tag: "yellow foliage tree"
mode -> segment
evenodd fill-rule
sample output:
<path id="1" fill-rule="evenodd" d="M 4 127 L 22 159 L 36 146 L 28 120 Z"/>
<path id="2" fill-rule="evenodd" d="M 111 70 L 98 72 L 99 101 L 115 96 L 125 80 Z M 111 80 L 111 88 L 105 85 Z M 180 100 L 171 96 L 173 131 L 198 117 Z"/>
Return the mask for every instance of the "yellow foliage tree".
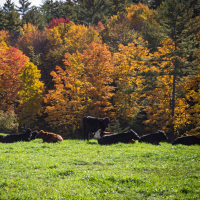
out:
<path id="1" fill-rule="evenodd" d="M 114 72 L 115 70 L 114 77 L 114 81 L 118 88 L 114 96 L 114 105 L 117 112 L 117 116 L 120 116 L 126 119 L 130 119 L 134 117 L 140 110 L 140 106 L 143 106 L 140 104 L 142 97 L 142 91 L 145 86 L 145 76 L 141 73 L 145 73 L 150 71 L 153 72 L 157 71 L 157 68 L 154 66 L 148 66 L 146 62 L 141 59 L 148 59 L 152 57 L 147 48 L 141 45 L 144 41 L 140 37 L 140 43 L 135 40 L 133 43 L 128 44 L 128 46 L 119 45 L 119 53 L 115 53 L 114 56 L 115 67 Z"/>
<path id="2" fill-rule="evenodd" d="M 19 92 L 19 104 L 20 102 L 18 109 L 19 117 L 19 121 L 20 125 L 26 125 L 26 127 L 35 127 L 35 123 L 38 122 L 38 117 L 42 115 L 43 109 L 42 102 L 43 104 L 43 97 L 44 85 L 40 80 L 41 76 L 40 72 L 34 64 L 30 62 L 27 62 L 24 70 L 20 76 L 20 79 L 22 82 L 21 90 Z"/>
<path id="3" fill-rule="evenodd" d="M 174 57 L 168 58 L 162 55 L 165 55 L 171 52 L 174 48 L 173 42 L 169 39 L 163 42 L 163 46 L 158 48 L 158 51 L 154 53 L 154 57 L 156 57 L 158 61 L 154 63 L 158 66 L 159 72 L 158 76 L 155 82 L 156 87 L 152 90 L 146 92 L 145 94 L 148 100 L 148 103 L 145 110 L 147 112 L 147 116 L 148 120 L 145 121 L 145 124 L 148 125 L 148 129 L 152 130 L 163 129 L 167 131 L 171 131 L 172 125 L 178 134 L 178 129 L 184 128 L 189 116 L 187 112 L 188 105 L 185 99 L 182 94 L 185 93 L 185 89 L 188 81 L 188 77 L 181 77 L 177 75 L 177 79 L 179 79 L 179 81 L 176 85 L 175 111 L 173 119 L 172 116 L 172 112 L 171 107 L 172 101 L 173 79 L 173 75 L 172 73 L 174 69 L 175 65 L 174 61 Z"/>
<path id="4" fill-rule="evenodd" d="M 65 35 L 64 41 L 66 50 L 71 54 L 77 52 L 75 51 L 79 51 L 81 54 L 85 48 L 86 49 L 87 46 L 85 45 L 90 45 L 91 42 L 101 43 L 101 40 L 97 31 L 91 26 L 88 27 L 84 25 L 78 25 L 72 24 L 69 30 Z"/>

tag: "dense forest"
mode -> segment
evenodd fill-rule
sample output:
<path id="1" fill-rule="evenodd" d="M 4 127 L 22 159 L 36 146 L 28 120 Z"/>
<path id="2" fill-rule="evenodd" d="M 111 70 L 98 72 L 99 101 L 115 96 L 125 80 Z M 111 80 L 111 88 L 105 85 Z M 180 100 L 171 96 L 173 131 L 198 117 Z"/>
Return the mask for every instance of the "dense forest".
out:
<path id="1" fill-rule="evenodd" d="M 123 131 L 131 128 L 140 135 L 156 131 L 160 129 L 165 130 L 171 140 L 183 133 L 198 135 L 200 131 L 200 35 L 199 0 L 132 0 L 70 0 L 62 1 L 44 0 L 40 7 L 31 6 L 29 0 L 19 0 L 20 7 L 15 6 L 11 0 L 7 0 L 5 4 L 0 8 L 0 130 L 6 132 L 21 131 L 24 127 L 28 128 L 50 130 L 66 137 L 77 137 L 82 138 L 81 123 L 82 117 L 86 115 L 101 117 L 110 117 L 111 121 L 109 129 L 115 132 Z"/>

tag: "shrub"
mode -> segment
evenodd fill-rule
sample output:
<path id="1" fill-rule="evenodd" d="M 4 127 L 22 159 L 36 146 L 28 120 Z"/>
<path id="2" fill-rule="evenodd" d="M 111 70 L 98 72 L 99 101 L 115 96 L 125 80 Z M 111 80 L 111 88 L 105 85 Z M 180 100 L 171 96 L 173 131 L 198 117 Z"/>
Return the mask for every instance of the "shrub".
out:
<path id="1" fill-rule="evenodd" d="M 13 110 L 5 112 L 1 110 L 0 111 L 0 132 L 9 133 L 11 133 L 15 132 L 18 128 L 17 115 Z"/>

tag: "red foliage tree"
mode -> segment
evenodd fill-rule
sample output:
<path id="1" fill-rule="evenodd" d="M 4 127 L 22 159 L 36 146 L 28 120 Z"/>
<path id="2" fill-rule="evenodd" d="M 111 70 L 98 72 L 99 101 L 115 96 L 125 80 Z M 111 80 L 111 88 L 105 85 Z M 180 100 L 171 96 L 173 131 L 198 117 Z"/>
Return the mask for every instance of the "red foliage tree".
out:
<path id="1" fill-rule="evenodd" d="M 60 19 L 56 18 L 57 19 L 54 18 L 53 17 L 52 22 L 49 23 L 46 28 L 49 29 L 51 29 L 59 25 L 60 23 L 69 24 L 70 21 L 69 18 L 66 17 L 66 19 L 62 18 L 58 18 Z"/>
<path id="2" fill-rule="evenodd" d="M 0 51 L 0 109 L 5 109 L 6 111 L 9 107 L 10 104 L 11 106 L 16 99 L 18 94 L 18 93 L 21 88 L 21 85 L 22 81 L 21 81 L 19 76 L 23 71 L 25 67 L 25 64 L 29 61 L 27 57 L 20 51 L 16 48 L 10 46 L 9 48 L 4 51 Z"/>

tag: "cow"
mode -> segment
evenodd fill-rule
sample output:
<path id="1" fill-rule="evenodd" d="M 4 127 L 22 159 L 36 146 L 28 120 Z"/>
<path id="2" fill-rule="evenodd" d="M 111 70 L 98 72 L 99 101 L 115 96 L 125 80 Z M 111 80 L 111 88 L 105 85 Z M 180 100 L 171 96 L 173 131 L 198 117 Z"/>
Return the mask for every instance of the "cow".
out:
<path id="1" fill-rule="evenodd" d="M 32 134 L 30 129 L 27 129 L 24 133 L 15 135 L 11 134 L 6 136 L 2 139 L 2 143 L 12 143 L 20 141 L 24 141 L 29 142 Z"/>
<path id="2" fill-rule="evenodd" d="M 91 133 L 93 133 L 99 130 L 100 128 L 102 131 L 106 131 L 104 130 L 109 126 L 110 118 L 106 117 L 104 118 L 100 118 L 89 116 L 84 116 L 82 120 L 82 124 L 84 139 L 84 141 L 86 137 L 88 141 L 89 139 L 90 132 Z"/>
<path id="3" fill-rule="evenodd" d="M 38 136 L 38 131 L 36 130 L 32 132 L 31 140 L 37 139 L 36 138 L 37 134 Z"/>
<path id="4" fill-rule="evenodd" d="M 0 143 L 5 136 L 6 138 L 6 135 L 0 135 Z"/>
<path id="5" fill-rule="evenodd" d="M 155 133 L 151 133 L 146 135 L 141 136 L 138 141 L 141 142 L 151 143 L 152 144 L 159 145 L 159 143 L 163 140 L 168 140 L 168 137 L 167 137 L 165 132 L 163 130 L 159 130 L 159 131 Z"/>
<path id="6" fill-rule="evenodd" d="M 119 143 L 119 142 L 124 143 L 130 143 L 131 140 L 131 143 L 134 143 L 136 139 L 137 141 L 139 138 L 138 134 L 131 129 L 129 131 L 120 133 L 113 134 L 107 135 L 105 135 L 98 140 L 98 144 L 103 145 L 107 145 Z"/>
<path id="7" fill-rule="evenodd" d="M 49 132 L 45 132 L 42 130 L 40 130 L 36 137 L 36 138 L 40 138 L 43 139 L 43 142 L 51 143 L 55 143 L 60 141 L 64 141 L 63 140 L 62 136 L 59 135 L 54 133 Z"/>
<path id="8" fill-rule="evenodd" d="M 181 137 L 188 136 L 190 136 L 186 133 L 185 132 L 182 136 L 181 134 Z"/>
<path id="9" fill-rule="evenodd" d="M 98 139 L 97 140 L 106 135 L 117 134 L 115 133 L 102 131 L 100 128 L 97 132 L 93 133 L 93 135 L 94 139 Z"/>
<path id="10" fill-rule="evenodd" d="M 199 137 L 192 135 L 187 135 L 189 136 L 185 136 L 179 137 L 172 142 L 172 145 L 182 144 L 183 145 L 189 145 L 187 146 L 192 145 L 196 145 L 196 144 L 200 145 L 200 137 Z"/>

